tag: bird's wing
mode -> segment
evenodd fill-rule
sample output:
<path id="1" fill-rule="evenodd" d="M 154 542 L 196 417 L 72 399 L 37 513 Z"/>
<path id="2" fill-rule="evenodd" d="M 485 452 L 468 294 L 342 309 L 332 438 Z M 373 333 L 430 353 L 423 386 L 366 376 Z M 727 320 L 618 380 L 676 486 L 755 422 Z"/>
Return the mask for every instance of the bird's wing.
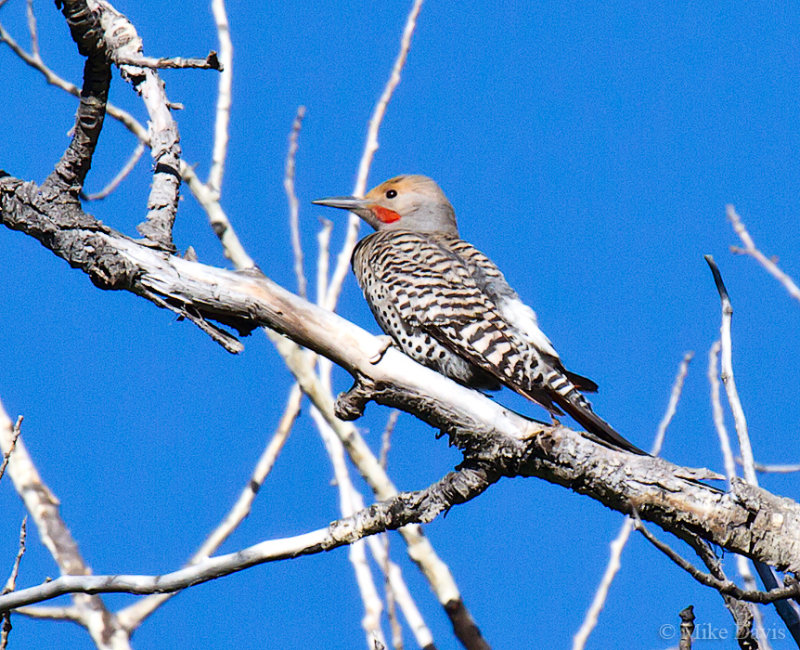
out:
<path id="1" fill-rule="evenodd" d="M 469 268 L 462 258 L 427 236 L 411 232 L 393 232 L 391 254 L 372 257 L 371 269 L 387 292 L 389 300 L 412 326 L 419 327 L 448 349 L 490 374 L 509 387 L 528 396 L 554 412 L 558 412 L 548 393 L 542 390 L 547 384 L 546 375 L 560 372 L 548 365 L 538 350 L 516 334 L 492 299 L 478 285 Z M 565 377 L 564 384 L 571 383 Z"/>
<path id="2" fill-rule="evenodd" d="M 559 356 L 549 339 L 539 327 L 537 317 L 533 309 L 521 301 L 517 293 L 507 282 L 504 275 L 494 263 L 480 251 L 466 241 L 447 235 L 439 235 L 447 243 L 448 247 L 464 261 L 477 285 L 486 295 L 490 297 L 505 320 L 515 328 L 544 354 L 559 360 Z"/>
<path id="3" fill-rule="evenodd" d="M 495 302 L 481 289 L 464 260 L 447 247 L 422 234 L 406 231 L 385 231 L 372 237 L 391 236 L 391 246 L 383 247 L 384 252 L 370 257 L 371 270 L 382 285 L 389 300 L 411 325 L 423 330 L 452 352 L 488 373 L 513 390 L 540 404 L 555 414 L 560 414 L 559 407 L 589 430 L 616 447 L 637 453 L 644 453 L 629 442 L 592 411 L 591 407 L 559 363 L 556 367 L 547 362 L 547 357 L 509 325 Z"/>
<path id="4" fill-rule="evenodd" d="M 464 261 L 477 285 L 493 302 L 506 323 L 515 330 L 517 334 L 542 353 L 548 363 L 564 373 L 581 391 L 596 392 L 598 388 L 597 384 L 590 379 L 567 370 L 550 340 L 539 327 L 537 316 L 533 309 L 524 303 L 516 292 L 508 283 L 499 268 L 485 255 L 469 243 L 459 238 L 448 235 L 436 235 Z"/>

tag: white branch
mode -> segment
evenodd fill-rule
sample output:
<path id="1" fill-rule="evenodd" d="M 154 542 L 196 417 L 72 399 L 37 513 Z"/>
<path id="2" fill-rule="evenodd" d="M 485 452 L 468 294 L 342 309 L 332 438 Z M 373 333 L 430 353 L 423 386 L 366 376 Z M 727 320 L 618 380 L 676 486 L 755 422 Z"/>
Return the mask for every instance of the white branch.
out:
<path id="1" fill-rule="evenodd" d="M 221 522 L 189 560 L 188 565 L 195 564 L 208 558 L 230 535 L 248 515 L 261 486 L 271 470 L 291 431 L 299 413 L 303 394 L 296 383 L 291 389 L 283 415 L 271 440 L 262 453 L 240 496 Z M 152 612 L 175 594 L 160 594 L 149 596 L 117 612 L 120 623 L 128 630 L 135 630 Z"/>
<path id="2" fill-rule="evenodd" d="M 372 160 L 378 148 L 378 133 L 389 102 L 400 80 L 400 75 L 405 64 L 423 0 L 415 0 L 407 18 L 401 39 L 400 50 L 394 64 L 388 81 L 374 109 L 368 124 L 366 143 L 359 165 L 353 195 L 363 197 Z M 349 217 L 345 241 L 337 259 L 337 264 L 330 282 L 325 302 L 327 308 L 333 310 L 336 305 L 343 283 L 349 269 L 351 255 L 357 241 L 360 219 L 352 213 Z"/>
<path id="3" fill-rule="evenodd" d="M 233 47 L 225 4 L 224 0 L 212 0 L 212 11 L 217 29 L 219 44 L 219 58 L 222 68 L 219 79 L 212 163 L 207 184 L 212 193 L 218 198 L 220 196 L 229 139 L 229 134 L 228 130 L 232 98 L 233 58 Z"/>
<path id="4" fill-rule="evenodd" d="M 741 220 L 740 216 L 737 214 L 733 205 L 728 205 L 726 210 L 728 219 L 730 220 L 735 231 L 742 241 L 744 245 L 744 249 L 737 247 L 730 247 L 734 253 L 749 255 L 759 262 L 763 268 L 781 283 L 793 299 L 800 301 L 800 290 L 792 278 L 780 269 L 774 261 L 766 256 L 756 247 L 752 238 Z"/>
<path id="5" fill-rule="evenodd" d="M 62 574 L 72 574 L 76 577 L 85 578 L 91 571 L 86 565 L 74 540 L 59 513 L 59 501 L 44 483 L 29 454 L 22 438 L 17 438 L 14 451 L 10 456 L 7 470 L 16 490 L 37 527 L 40 539 L 58 565 Z M 111 612 L 106 609 L 99 597 L 82 594 L 73 594 L 73 603 L 80 616 L 80 622 L 89 632 L 97 647 L 106 650 L 126 650 L 130 648 L 128 635 Z M 9 449 L 14 438 L 14 426 L 0 403 L 0 447 L 4 452 Z M 13 592 L 5 597 L 12 598 L 20 592 Z"/>
<path id="6" fill-rule="evenodd" d="M 599 616 L 603 609 L 612 583 L 621 566 L 621 556 L 635 524 L 629 516 L 623 523 L 616 537 L 610 544 L 610 556 L 607 566 L 592 602 L 578 631 L 573 638 L 572 650 L 583 650 L 590 635 L 598 623 Z M 688 371 L 688 366 L 693 357 L 694 352 L 687 352 L 679 365 L 678 371 L 673 383 L 667 408 L 663 417 L 659 424 L 651 451 L 652 455 L 656 456 L 660 454 L 667 428 L 675 415 Z"/>
<path id="7" fill-rule="evenodd" d="M 303 251 L 300 237 L 299 220 L 299 203 L 295 190 L 295 166 L 299 135 L 305 113 L 305 106 L 300 106 L 297 111 L 289 138 L 289 146 L 286 158 L 284 182 L 284 187 L 288 202 L 289 212 L 290 236 L 294 259 L 294 267 L 298 288 L 299 295 L 305 298 L 307 294 L 307 282 L 303 266 Z"/>
<path id="8" fill-rule="evenodd" d="M 350 545 L 348 556 L 354 572 L 364 608 L 364 615 L 362 619 L 362 626 L 366 634 L 367 648 L 371 650 L 376 647 L 376 641 L 386 647 L 386 641 L 380 625 L 383 606 L 368 563 L 365 550 L 365 540 L 362 539 Z M 339 507 L 343 517 L 348 517 L 363 507 L 360 497 L 350 479 L 341 442 L 327 422 L 316 408 L 312 408 L 311 413 L 331 461 L 339 494 Z"/>
<path id="9" fill-rule="evenodd" d="M 129 174 L 133 170 L 143 154 L 145 149 L 145 144 L 139 141 L 129 158 L 120 170 L 106 186 L 96 193 L 86 195 L 85 199 L 89 201 L 94 201 L 103 199 L 110 195 Z"/>

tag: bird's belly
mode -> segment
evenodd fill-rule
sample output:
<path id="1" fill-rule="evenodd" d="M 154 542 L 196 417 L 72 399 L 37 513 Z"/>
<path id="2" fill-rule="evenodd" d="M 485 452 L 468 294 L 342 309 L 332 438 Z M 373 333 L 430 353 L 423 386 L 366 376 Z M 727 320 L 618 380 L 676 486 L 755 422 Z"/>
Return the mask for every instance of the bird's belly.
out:
<path id="1" fill-rule="evenodd" d="M 400 349 L 417 362 L 469 387 L 487 390 L 498 390 L 501 384 L 493 377 L 468 361 L 455 354 L 421 329 L 410 326 L 395 316 L 376 310 L 374 314 L 382 330 L 390 335 Z"/>

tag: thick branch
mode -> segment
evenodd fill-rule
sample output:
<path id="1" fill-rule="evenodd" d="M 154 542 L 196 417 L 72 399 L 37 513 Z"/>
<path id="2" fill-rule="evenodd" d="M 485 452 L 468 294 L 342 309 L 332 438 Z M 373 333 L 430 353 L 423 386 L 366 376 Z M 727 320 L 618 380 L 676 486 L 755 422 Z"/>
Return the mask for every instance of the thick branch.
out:
<path id="1" fill-rule="evenodd" d="M 573 489 L 628 515 L 633 504 L 644 518 L 677 535 L 695 534 L 724 548 L 767 563 L 782 570 L 800 571 L 800 504 L 735 481 L 732 494 L 724 494 L 697 481 L 713 475 L 683 468 L 658 458 L 633 456 L 612 450 L 561 426 L 553 427 L 530 421 L 418 364 L 391 347 L 381 357 L 382 342 L 337 315 L 308 303 L 263 277 L 217 269 L 148 248 L 112 230 L 85 214 L 69 222 L 52 206 L 39 204 L 35 185 L 8 177 L 0 179 L 0 219 L 9 227 L 29 233 L 73 265 L 86 271 L 95 283 L 104 288 L 125 289 L 142 295 L 148 292 L 174 304 L 185 305 L 204 318 L 232 324 L 244 332 L 263 325 L 282 332 L 296 342 L 323 355 L 358 377 L 368 399 L 408 411 L 449 435 L 452 443 L 505 476 L 536 476 Z"/>
<path id="2" fill-rule="evenodd" d="M 92 158 L 103 124 L 111 77 L 110 66 L 105 54 L 102 41 L 102 31 L 96 18 L 84 2 L 64 1 L 62 10 L 80 52 L 87 57 L 84 67 L 83 87 L 75 122 L 74 135 L 63 156 L 42 186 L 43 197 L 50 201 L 60 201 L 76 205 L 87 174 L 91 166 Z"/>

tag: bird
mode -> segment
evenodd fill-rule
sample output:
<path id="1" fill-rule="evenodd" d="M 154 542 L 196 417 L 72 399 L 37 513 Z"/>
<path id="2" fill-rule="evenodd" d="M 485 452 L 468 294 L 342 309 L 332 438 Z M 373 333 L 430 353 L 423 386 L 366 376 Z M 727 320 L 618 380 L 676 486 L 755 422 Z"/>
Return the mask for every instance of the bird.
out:
<path id="1" fill-rule="evenodd" d="M 566 413 L 595 436 L 616 449 L 646 455 L 594 412 L 583 392 L 595 392 L 598 387 L 594 381 L 566 369 L 548 337 L 540 329 L 535 311 L 523 302 L 496 265 L 484 254 L 460 237 L 453 207 L 436 181 L 424 175 L 408 174 L 391 178 L 369 191 L 364 197 L 342 196 L 319 199 L 311 203 L 351 211 L 375 229 L 355 245 L 351 260 L 353 271 L 377 323 L 401 350 L 416 361 L 468 387 L 484 391 L 500 389 L 503 385 L 547 409 L 553 418 Z"/>

